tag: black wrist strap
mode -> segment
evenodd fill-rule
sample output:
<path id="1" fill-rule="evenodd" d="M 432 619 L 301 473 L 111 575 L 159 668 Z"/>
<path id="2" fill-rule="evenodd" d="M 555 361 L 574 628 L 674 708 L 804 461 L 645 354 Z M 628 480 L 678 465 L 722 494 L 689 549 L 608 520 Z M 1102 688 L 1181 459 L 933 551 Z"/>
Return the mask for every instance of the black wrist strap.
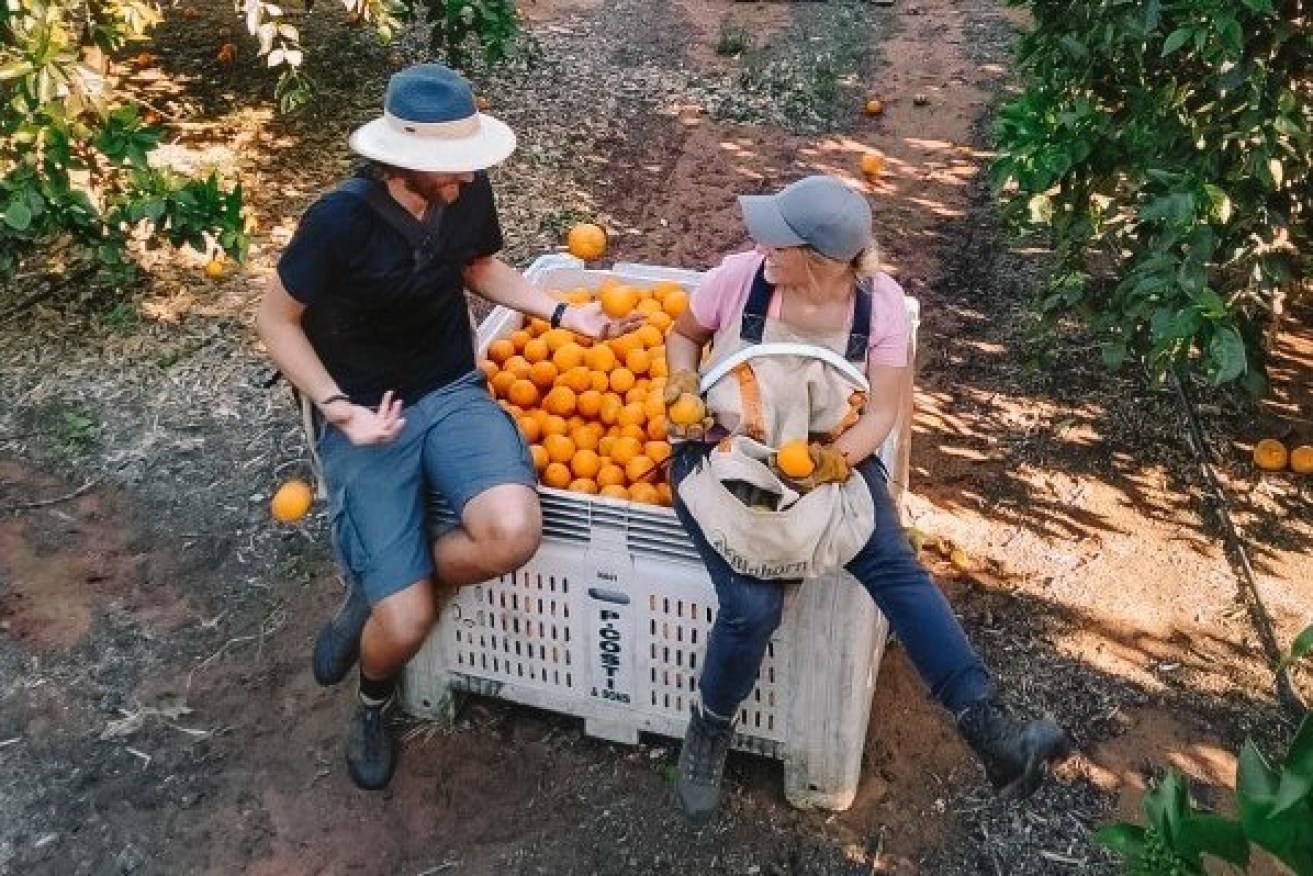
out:
<path id="1" fill-rule="evenodd" d="M 569 306 L 567 302 L 560 302 L 555 308 L 550 318 L 550 326 L 553 328 L 560 328 L 564 315 Z"/>
<path id="2" fill-rule="evenodd" d="M 350 404 L 350 398 L 345 394 L 340 392 L 331 395 L 319 402 L 319 407 L 323 408 L 336 401 L 346 401 Z"/>

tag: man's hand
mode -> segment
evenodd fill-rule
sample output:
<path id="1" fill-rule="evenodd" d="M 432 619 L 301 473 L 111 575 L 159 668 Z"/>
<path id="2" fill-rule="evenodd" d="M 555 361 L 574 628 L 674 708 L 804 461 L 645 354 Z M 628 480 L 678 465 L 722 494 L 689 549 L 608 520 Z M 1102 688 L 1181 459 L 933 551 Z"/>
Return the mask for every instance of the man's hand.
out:
<path id="1" fill-rule="evenodd" d="M 700 380 L 695 372 L 688 370 L 679 370 L 668 376 L 663 391 L 663 400 L 666 406 L 668 436 L 681 440 L 703 440 L 714 424 L 714 419 L 707 414 L 705 405 L 700 396 Z M 686 406 L 692 409 L 692 417 L 676 406 Z M 676 421 L 691 419 L 692 423 Z"/>
<path id="2" fill-rule="evenodd" d="M 405 424 L 405 420 L 401 415 L 403 404 L 400 399 L 394 399 L 392 390 L 384 394 L 377 410 L 354 404 L 344 399 L 334 401 L 322 408 L 325 417 L 345 435 L 352 444 L 362 446 L 390 443 L 399 436 Z"/>
<path id="3" fill-rule="evenodd" d="M 851 469 L 844 455 L 832 446 L 814 442 L 809 445 L 808 451 L 813 464 L 813 471 L 806 478 L 791 479 L 804 493 L 826 483 L 844 483 L 851 474 Z"/>
<path id="4" fill-rule="evenodd" d="M 583 305 L 572 305 L 568 306 L 561 320 L 562 327 L 590 338 L 603 340 L 617 337 L 642 326 L 646 320 L 644 315 L 636 312 L 619 319 L 612 318 L 603 312 L 599 301 Z"/>

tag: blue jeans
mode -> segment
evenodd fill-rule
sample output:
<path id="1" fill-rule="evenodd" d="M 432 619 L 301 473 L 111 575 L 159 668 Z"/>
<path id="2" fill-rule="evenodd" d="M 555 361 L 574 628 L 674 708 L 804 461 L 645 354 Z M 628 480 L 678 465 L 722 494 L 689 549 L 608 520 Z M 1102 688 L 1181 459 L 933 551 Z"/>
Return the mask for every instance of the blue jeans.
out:
<path id="1" fill-rule="evenodd" d="M 912 663 L 934 698 L 954 713 L 994 693 L 989 675 L 943 595 L 917 560 L 907 540 L 897 510 L 887 490 L 885 469 L 874 455 L 855 467 L 869 486 L 875 506 L 876 528 L 870 540 L 846 567 L 872 597 L 900 639 Z M 708 643 L 699 688 L 703 706 L 719 716 L 732 717 L 753 689 L 771 635 L 780 624 L 785 584 L 736 573 L 709 543 L 676 492 L 675 509 L 706 565 L 717 592 L 719 607 Z M 674 487 L 702 461 L 711 446 L 691 442 L 677 447 L 670 471 Z"/>

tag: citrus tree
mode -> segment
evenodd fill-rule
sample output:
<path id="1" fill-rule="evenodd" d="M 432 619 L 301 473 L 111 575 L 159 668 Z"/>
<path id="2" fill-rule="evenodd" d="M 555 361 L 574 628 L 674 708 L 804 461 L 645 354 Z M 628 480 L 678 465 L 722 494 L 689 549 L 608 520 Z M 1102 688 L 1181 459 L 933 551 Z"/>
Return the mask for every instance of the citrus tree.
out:
<path id="1" fill-rule="evenodd" d="M 1184 363 L 1219 384 L 1238 382 L 1255 392 L 1262 388 L 1264 332 L 1286 297 L 1308 278 L 1313 175 L 1313 37 L 1305 0 L 1012 0 L 1030 7 L 1035 25 L 1020 41 L 1018 57 L 1025 88 L 1000 108 L 997 123 L 998 156 L 992 170 L 1009 215 L 1021 228 L 1050 235 L 1055 258 L 1055 272 L 1040 305 L 1045 316 L 1084 316 L 1099 337 L 1108 364 L 1139 356 L 1158 373 Z"/>
<path id="2" fill-rule="evenodd" d="M 248 246 L 240 185 L 227 185 L 215 174 L 191 179 L 151 165 L 150 157 L 163 131 L 145 122 L 133 101 L 115 91 L 112 58 L 130 42 L 146 39 L 163 17 L 156 0 L 9 0 L 0 10 L 0 253 L 0 290 L 49 288 L 98 277 L 120 285 L 135 275 L 134 252 L 164 245 L 190 245 L 213 255 L 221 251 L 242 259 Z M 508 56 L 517 26 L 513 0 L 344 0 L 351 23 L 371 25 L 383 39 L 389 39 L 403 20 L 423 20 L 430 29 L 432 44 L 457 65 L 469 61 L 476 46 L 486 61 L 496 62 Z M 302 71 L 304 56 L 298 28 L 289 23 L 282 7 L 264 0 L 239 0 L 237 7 L 264 63 L 280 71 L 274 97 L 283 111 L 293 111 L 313 98 L 313 83 Z"/>

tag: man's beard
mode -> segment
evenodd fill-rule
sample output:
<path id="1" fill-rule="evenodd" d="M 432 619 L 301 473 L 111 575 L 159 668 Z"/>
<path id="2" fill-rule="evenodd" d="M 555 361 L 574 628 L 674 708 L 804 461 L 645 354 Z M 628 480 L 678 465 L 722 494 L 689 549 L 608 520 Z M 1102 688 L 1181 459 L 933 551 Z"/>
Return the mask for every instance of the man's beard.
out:
<path id="1" fill-rule="evenodd" d="M 412 193 L 422 198 L 430 205 L 445 205 L 455 201 L 459 191 L 459 183 L 450 183 L 436 184 L 422 173 L 406 172 L 402 178 L 404 186 Z"/>

